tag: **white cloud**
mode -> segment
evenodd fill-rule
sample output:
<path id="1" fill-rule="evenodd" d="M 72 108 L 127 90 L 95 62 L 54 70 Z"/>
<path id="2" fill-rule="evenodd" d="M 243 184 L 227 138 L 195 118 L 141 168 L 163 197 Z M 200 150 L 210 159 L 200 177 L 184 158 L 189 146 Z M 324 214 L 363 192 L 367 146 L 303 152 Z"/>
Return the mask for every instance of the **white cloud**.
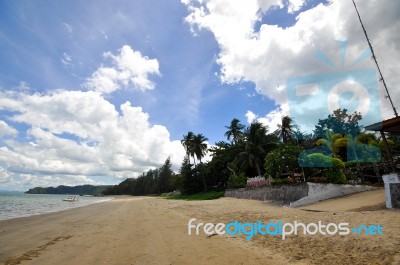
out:
<path id="1" fill-rule="evenodd" d="M 289 114 L 287 104 L 282 104 L 282 105 L 273 110 L 263 117 L 259 118 L 258 117 L 258 121 L 268 126 L 269 130 L 269 132 L 273 132 L 278 129 L 278 124 L 281 124 L 281 121 L 282 117 Z"/>
<path id="2" fill-rule="evenodd" d="M 148 79 L 148 75 L 160 75 L 158 59 L 150 59 L 147 57 L 142 55 L 139 51 L 134 51 L 130 46 L 126 45 L 120 49 L 120 54 L 115 55 L 110 52 L 103 53 L 103 56 L 112 60 L 113 67 L 109 67 L 103 66 L 99 67 L 87 81 L 86 86 L 90 89 L 101 93 L 108 94 L 113 92 L 121 88 L 128 88 L 130 87 L 142 90 L 142 91 L 154 89 L 155 85 L 154 82 Z"/>
<path id="3" fill-rule="evenodd" d="M 83 175 L 59 175 L 55 176 L 47 175 L 36 175 L 24 173 L 20 174 L 17 174 L 0 167 L 0 189 L 15 190 L 27 190 L 33 187 L 48 187 L 52 186 L 55 187 L 61 185 L 68 185 L 72 186 L 89 184 L 96 185 L 104 185 L 104 182 L 98 181 Z"/>
<path id="4" fill-rule="evenodd" d="M 0 120 L 0 139 L 4 137 L 5 136 L 13 136 L 11 137 L 17 136 L 18 132 L 16 129 L 10 126 L 4 121 Z"/>
<path id="5" fill-rule="evenodd" d="M 291 13 L 293 13 L 300 10 L 303 6 L 305 4 L 305 0 L 289 0 L 288 12 Z"/>
<path id="6" fill-rule="evenodd" d="M 247 119 L 247 123 L 251 124 L 257 117 L 257 115 L 251 111 L 249 110 L 248 110 L 245 115 L 246 119 Z"/>
<path id="7" fill-rule="evenodd" d="M 29 94 L 22 92 L 2 92 L 0 99 L 0 109 L 14 112 L 10 119 L 17 122 L 26 124 L 32 128 L 27 131 L 27 138 L 25 142 L 7 141 L 7 147 L 0 147 L 0 163 L 7 166 L 7 171 L 17 174 L 28 174 L 34 176 L 40 175 L 56 177 L 67 180 L 72 176 L 110 176 L 118 178 L 134 177 L 151 168 L 160 166 L 169 155 L 175 170 L 179 167 L 185 153 L 180 141 L 171 141 L 168 130 L 162 125 L 151 125 L 148 120 L 150 116 L 140 108 L 132 106 L 129 101 L 120 106 L 121 113 L 99 93 L 91 91 L 68 91 L 60 90 L 43 94 Z M 4 121 L 0 126 L 4 126 Z"/>
<path id="8" fill-rule="evenodd" d="M 351 1 L 332 1 L 327 5 L 320 4 L 313 8 L 298 14 L 296 24 L 285 29 L 274 25 L 263 24 L 257 32 L 253 28 L 262 15 L 268 15 L 267 11 L 275 6 L 282 6 L 282 1 L 239 0 L 235 1 L 215 0 L 199 1 L 193 0 L 183 2 L 187 6 L 189 13 L 185 20 L 191 27 L 193 31 L 200 29 L 208 30 L 213 33 L 220 49 L 217 61 L 221 68 L 221 81 L 225 83 L 239 83 L 243 81 L 249 81 L 255 83 L 257 90 L 275 101 L 278 105 L 287 104 L 286 80 L 291 77 L 354 70 L 368 68 L 375 68 L 373 61 L 367 60 L 355 66 L 350 66 L 368 46 Z M 394 88 L 400 87 L 400 78 L 397 74 L 400 70 L 399 60 L 400 48 L 398 33 L 400 29 L 400 18 L 394 10 L 400 10 L 400 2 L 387 0 L 383 1 L 358 1 L 359 8 L 370 37 L 372 41 L 392 97 L 396 105 L 400 100 L 400 90 Z M 384 89 L 380 86 L 379 91 L 383 119 L 394 116 L 391 108 L 384 96 Z M 339 45 L 337 41 L 343 38 L 348 38 L 347 52 L 344 66 L 342 66 Z M 337 67 L 333 68 L 316 59 L 316 51 L 321 51 L 329 57 Z M 299 10 L 305 1 L 290 1 L 291 11 Z M 314 107 L 313 111 L 318 117 L 319 110 Z M 275 117 L 277 112 L 272 111 L 270 118 Z M 327 108 L 321 101 L 321 108 Z"/>
<path id="9" fill-rule="evenodd" d="M 278 124 L 281 124 L 281 121 L 282 117 L 289 114 L 287 104 L 283 104 L 275 108 L 275 109 L 268 113 L 264 116 L 259 116 L 259 115 L 252 112 L 252 111 L 248 110 L 245 115 L 249 124 L 255 121 L 257 121 L 267 126 L 269 131 L 269 132 L 273 132 L 278 129 Z"/>
<path id="10" fill-rule="evenodd" d="M 8 171 L 1 167 L 0 168 L 0 185 L 4 183 L 9 183 L 11 178 L 11 177 Z"/>

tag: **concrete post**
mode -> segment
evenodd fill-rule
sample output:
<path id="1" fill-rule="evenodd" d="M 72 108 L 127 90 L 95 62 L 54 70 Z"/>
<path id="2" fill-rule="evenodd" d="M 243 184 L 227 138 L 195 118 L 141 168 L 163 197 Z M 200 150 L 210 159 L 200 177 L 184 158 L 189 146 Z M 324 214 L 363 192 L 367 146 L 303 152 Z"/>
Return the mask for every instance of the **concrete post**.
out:
<path id="1" fill-rule="evenodd" d="M 393 208 L 392 205 L 392 197 L 391 193 L 390 184 L 396 183 L 400 183 L 399 178 L 399 176 L 395 173 L 390 173 L 392 174 L 384 175 L 382 177 L 384 182 L 385 188 L 386 204 L 386 208 Z M 398 199 L 400 199 L 399 197 Z"/>

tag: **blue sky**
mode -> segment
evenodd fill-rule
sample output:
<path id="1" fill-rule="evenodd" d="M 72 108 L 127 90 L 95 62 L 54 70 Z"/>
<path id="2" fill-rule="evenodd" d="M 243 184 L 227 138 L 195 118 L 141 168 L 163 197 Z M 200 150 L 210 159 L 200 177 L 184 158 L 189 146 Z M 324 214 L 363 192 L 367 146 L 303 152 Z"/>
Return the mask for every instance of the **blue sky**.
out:
<path id="1" fill-rule="evenodd" d="M 1 15 L 2 19 L 1 30 L 1 86 L 5 88 L 14 88 L 19 86 L 21 81 L 38 92 L 59 88 L 72 90 L 83 89 L 82 84 L 95 70 L 99 65 L 108 63 L 101 55 L 108 50 L 115 53 L 124 45 L 128 45 L 150 58 L 158 58 L 161 75 L 153 78 L 156 85 L 155 90 L 145 92 L 129 89 L 121 90 L 107 96 L 107 100 L 117 106 L 129 100 L 133 105 L 142 107 L 144 112 L 150 113 L 150 123 L 166 125 L 173 139 L 179 139 L 189 130 L 203 133 L 213 142 L 223 139 L 224 127 L 235 117 L 245 120 L 244 115 L 250 107 L 260 112 L 266 113 L 273 108 L 274 103 L 259 94 L 255 94 L 254 85 L 250 83 L 227 85 L 222 84 L 217 76 L 219 68 L 215 61 L 219 48 L 210 32 L 203 31 L 194 37 L 184 19 L 188 12 L 184 5 L 176 1 L 159 1 L 121 1 L 117 4 L 105 1 L 101 3 L 90 1 L 63 1 L 56 3 L 44 1 L 28 1 L 2 2 Z M 68 65 L 62 63 L 65 54 L 72 59 Z"/>
<path id="2" fill-rule="evenodd" d="M 356 56 L 367 47 L 358 23 L 348 11 L 351 5 L 340 3 L 332 4 L 325 0 L 279 0 L 227 2 L 223 0 L 198 1 L 194 0 L 176 1 L 155 0 L 121 1 L 0 1 L 0 89 L 3 99 L 0 103 L 0 189 L 25 189 L 32 186 L 43 185 L 98 183 L 117 183 L 127 177 L 134 177 L 144 171 L 162 164 L 166 157 L 171 156 L 175 169 L 178 168 L 184 152 L 179 143 L 183 135 L 189 131 L 205 134 L 211 144 L 224 139 L 225 128 L 234 117 L 247 124 L 257 118 L 273 130 L 283 114 L 287 114 L 285 82 L 288 77 L 314 73 L 322 68 L 313 58 L 317 50 L 324 50 L 328 56 L 335 57 L 336 40 L 343 36 L 349 39 L 349 51 Z M 398 56 L 398 45 L 389 46 L 396 41 L 378 27 L 394 31 L 398 28 L 397 15 L 388 13 L 396 4 L 385 1 L 375 13 L 368 18 L 371 32 L 377 41 L 377 48 L 386 53 L 388 46 Z M 398 78 L 393 76 L 397 66 L 391 66 L 390 59 L 381 59 L 390 84 L 398 84 Z M 112 90 L 104 91 L 105 79 L 113 84 Z M 382 14 L 387 14 L 379 26 L 373 23 Z M 368 4 L 360 4 L 363 11 L 368 9 Z M 135 65 L 125 65 L 128 60 Z"/>

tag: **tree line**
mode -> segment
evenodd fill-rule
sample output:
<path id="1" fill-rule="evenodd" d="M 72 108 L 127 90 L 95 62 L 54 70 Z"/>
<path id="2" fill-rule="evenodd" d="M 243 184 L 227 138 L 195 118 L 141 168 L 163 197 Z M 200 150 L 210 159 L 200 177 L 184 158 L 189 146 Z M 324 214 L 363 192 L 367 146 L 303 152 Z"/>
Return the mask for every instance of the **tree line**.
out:
<path id="1" fill-rule="evenodd" d="M 59 185 L 61 186 L 53 187 L 38 187 L 32 188 L 25 192 L 25 193 L 30 194 L 63 194 L 84 195 L 100 195 L 108 188 L 112 187 L 113 186 L 105 185 L 85 185 L 71 186 Z"/>
<path id="2" fill-rule="evenodd" d="M 267 125 L 255 121 L 248 126 L 242 125 L 239 119 L 234 118 L 226 128 L 225 136 L 226 140 L 217 142 L 213 147 L 208 148 L 207 139 L 202 133 L 197 134 L 190 131 L 182 137 L 181 142 L 187 153 L 177 174 L 172 171 L 169 157 L 161 168 L 150 170 L 135 179 L 127 179 L 118 185 L 106 190 L 103 194 L 120 194 L 143 195 L 163 193 L 179 190 L 182 194 L 189 194 L 214 190 L 219 191 L 228 188 L 236 188 L 245 187 L 248 177 L 263 176 L 276 184 L 300 182 L 304 181 L 344 183 L 350 180 L 364 180 L 362 176 L 378 175 L 389 168 L 377 169 L 377 163 L 382 159 L 386 159 L 382 140 L 372 133 L 363 132 L 359 122 L 362 118 L 361 114 L 356 112 L 349 114 L 346 109 L 338 109 L 327 117 L 318 121 L 312 133 L 302 132 L 291 117 L 283 116 L 277 130 L 271 132 Z M 388 135 L 389 143 L 395 152 L 400 152 L 400 143 L 399 138 L 393 135 Z M 211 159 L 204 163 L 202 159 L 209 152 Z"/>

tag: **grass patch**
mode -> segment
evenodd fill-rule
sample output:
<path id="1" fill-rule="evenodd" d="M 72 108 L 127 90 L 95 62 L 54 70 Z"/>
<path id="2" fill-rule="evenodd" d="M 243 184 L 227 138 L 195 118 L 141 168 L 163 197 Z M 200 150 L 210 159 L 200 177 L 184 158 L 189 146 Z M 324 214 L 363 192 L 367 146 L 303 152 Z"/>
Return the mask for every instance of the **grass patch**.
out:
<path id="1" fill-rule="evenodd" d="M 224 191 L 219 191 L 221 192 L 207 192 L 199 193 L 188 195 L 177 194 L 173 195 L 168 195 L 163 198 L 169 199 L 178 200 L 186 200 L 190 201 L 197 200 L 212 200 L 217 199 L 224 196 Z"/>

